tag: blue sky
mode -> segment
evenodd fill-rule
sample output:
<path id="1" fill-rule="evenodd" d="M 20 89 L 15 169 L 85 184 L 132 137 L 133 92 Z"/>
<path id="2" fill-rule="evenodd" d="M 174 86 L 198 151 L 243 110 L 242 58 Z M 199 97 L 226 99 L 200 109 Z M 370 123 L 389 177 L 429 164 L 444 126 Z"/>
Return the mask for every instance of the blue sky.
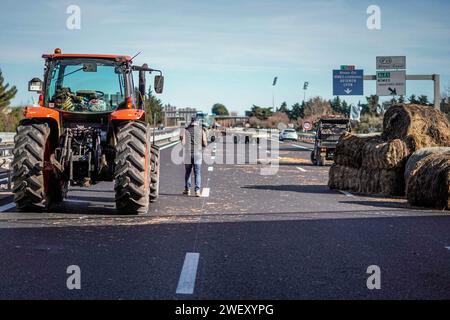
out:
<path id="1" fill-rule="evenodd" d="M 160 97 L 164 102 L 183 107 L 195 107 L 208 112 L 215 102 L 224 103 L 230 110 L 242 113 L 253 104 L 272 106 L 272 77 L 279 76 L 275 91 L 276 104 L 286 101 L 290 105 L 303 99 L 302 82 L 309 81 L 308 97 L 319 95 L 326 98 L 332 98 L 332 70 L 343 64 L 354 64 L 368 74 L 375 73 L 375 56 L 380 55 L 407 55 L 407 74 L 441 74 L 443 85 L 450 84 L 450 1 L 424 0 L 403 1 L 347 0 L 237 0 L 219 1 L 211 0 L 75 1 L 3 1 L 0 23 L 0 66 L 7 81 L 20 89 L 14 104 L 28 103 L 36 95 L 26 91 L 27 81 L 36 76 L 42 77 L 43 69 L 42 53 L 51 51 L 58 46 L 66 53 L 114 53 L 134 55 L 138 50 L 143 52 L 136 60 L 137 64 L 146 63 L 165 72 L 165 91 Z M 81 30 L 66 29 L 66 10 L 69 5 L 78 5 L 81 9 Z M 381 8 L 381 30 L 367 30 L 367 7 L 374 4 Z M 431 82 L 414 81 L 407 84 L 407 94 L 426 94 L 432 98 L 433 88 Z M 375 94 L 375 82 L 365 82 L 365 95 Z M 365 97 L 355 97 L 349 100 L 356 102 Z"/>

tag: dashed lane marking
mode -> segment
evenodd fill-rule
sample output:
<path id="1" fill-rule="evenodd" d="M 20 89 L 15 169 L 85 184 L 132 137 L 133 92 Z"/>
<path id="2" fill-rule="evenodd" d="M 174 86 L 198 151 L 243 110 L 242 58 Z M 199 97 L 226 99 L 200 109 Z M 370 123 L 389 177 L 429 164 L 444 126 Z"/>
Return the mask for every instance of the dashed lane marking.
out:
<path id="1" fill-rule="evenodd" d="M 180 142 L 178 141 L 175 142 L 161 147 L 160 146 L 160 150 L 163 150 L 174 146 L 178 144 Z"/>
<path id="2" fill-rule="evenodd" d="M 202 191 L 202 197 L 209 197 L 210 192 L 210 188 L 203 188 Z"/>
<path id="3" fill-rule="evenodd" d="M 199 259 L 199 253 L 194 253 L 188 252 L 186 254 L 184 262 L 176 291 L 177 294 L 193 294 L 194 290 L 197 271 Z"/>
<path id="4" fill-rule="evenodd" d="M 301 167 L 297 167 L 297 169 L 303 172 L 307 172 L 307 170 L 306 170 Z"/>
<path id="5" fill-rule="evenodd" d="M 208 166 L 208 171 L 211 172 L 213 171 L 213 167 L 211 165 L 209 168 Z"/>
<path id="6" fill-rule="evenodd" d="M 299 145 L 291 144 L 291 146 L 304 150 L 311 151 L 313 150 L 310 148 L 304 147 Z"/>
<path id="7" fill-rule="evenodd" d="M 339 192 L 340 192 L 348 197 L 354 197 L 354 195 L 349 192 L 339 190 Z"/>
<path id="8" fill-rule="evenodd" d="M 12 203 L 10 203 L 0 206 L 0 212 L 3 212 L 11 209 L 17 206 L 15 204 L 13 201 Z"/>

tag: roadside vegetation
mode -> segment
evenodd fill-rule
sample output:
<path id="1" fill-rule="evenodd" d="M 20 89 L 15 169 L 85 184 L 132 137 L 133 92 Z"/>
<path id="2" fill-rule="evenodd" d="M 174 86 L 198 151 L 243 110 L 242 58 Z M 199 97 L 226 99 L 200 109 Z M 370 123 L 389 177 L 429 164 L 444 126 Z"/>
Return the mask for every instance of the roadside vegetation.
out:
<path id="1" fill-rule="evenodd" d="M 321 117 L 329 115 L 333 116 L 350 117 L 350 111 L 353 105 L 338 96 L 331 100 L 326 100 L 320 97 L 313 97 L 306 101 L 294 103 L 290 108 L 285 101 L 273 112 L 272 108 L 253 105 L 248 113 L 250 125 L 255 128 L 276 128 L 279 123 L 292 126 L 300 131 L 304 122 L 310 122 L 315 127 Z M 406 99 L 402 96 L 397 99 L 393 98 L 388 104 L 381 104 L 377 95 L 366 96 L 366 100 L 364 103 L 360 102 L 356 105 L 361 111 L 360 121 L 352 121 L 352 127 L 355 132 L 362 133 L 380 132 L 382 129 L 384 114 L 391 105 L 398 103 L 408 103 L 432 106 L 427 96 L 423 95 L 418 96 L 412 95 Z M 447 116 L 450 121 L 450 99 L 446 97 L 442 100 L 441 109 Z"/>

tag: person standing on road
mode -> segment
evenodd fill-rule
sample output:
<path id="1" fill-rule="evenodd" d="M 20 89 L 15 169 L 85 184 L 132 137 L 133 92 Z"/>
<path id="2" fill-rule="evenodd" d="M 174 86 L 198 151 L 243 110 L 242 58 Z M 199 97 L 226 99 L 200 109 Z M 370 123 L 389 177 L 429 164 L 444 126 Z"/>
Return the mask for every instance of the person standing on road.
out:
<path id="1" fill-rule="evenodd" d="M 206 133 L 201 124 L 196 117 L 193 117 L 189 125 L 185 128 L 180 136 L 180 139 L 184 147 L 185 171 L 185 188 L 183 194 L 189 196 L 191 187 L 191 178 L 192 170 L 194 170 L 195 182 L 195 197 L 201 197 L 201 169 L 203 153 L 203 148 L 207 147 L 207 140 Z"/>

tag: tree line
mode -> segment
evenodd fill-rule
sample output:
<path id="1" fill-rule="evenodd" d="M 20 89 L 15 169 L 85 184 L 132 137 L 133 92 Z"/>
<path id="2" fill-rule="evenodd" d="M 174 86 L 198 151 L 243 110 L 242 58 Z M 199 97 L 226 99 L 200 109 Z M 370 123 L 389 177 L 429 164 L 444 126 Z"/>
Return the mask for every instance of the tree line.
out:
<path id="1" fill-rule="evenodd" d="M 302 127 L 303 123 L 307 121 L 312 123 L 313 125 L 317 124 L 320 118 L 327 115 L 340 116 L 349 118 L 353 105 L 345 100 L 338 96 L 332 99 L 327 100 L 317 96 L 301 103 L 297 102 L 289 107 L 285 101 L 274 110 L 272 108 L 253 105 L 247 113 L 250 118 L 250 125 L 257 127 L 277 128 L 278 123 L 290 124 L 296 127 Z M 353 125 L 356 130 L 362 132 L 367 132 L 381 130 L 383 116 L 385 111 L 377 95 L 366 96 L 366 102 L 359 101 L 357 105 L 361 111 L 361 118 L 359 122 L 354 122 Z M 402 96 L 390 100 L 389 105 L 400 103 L 406 103 L 426 105 L 430 106 L 432 105 L 426 95 L 415 96 L 414 94 L 406 99 Z"/>

